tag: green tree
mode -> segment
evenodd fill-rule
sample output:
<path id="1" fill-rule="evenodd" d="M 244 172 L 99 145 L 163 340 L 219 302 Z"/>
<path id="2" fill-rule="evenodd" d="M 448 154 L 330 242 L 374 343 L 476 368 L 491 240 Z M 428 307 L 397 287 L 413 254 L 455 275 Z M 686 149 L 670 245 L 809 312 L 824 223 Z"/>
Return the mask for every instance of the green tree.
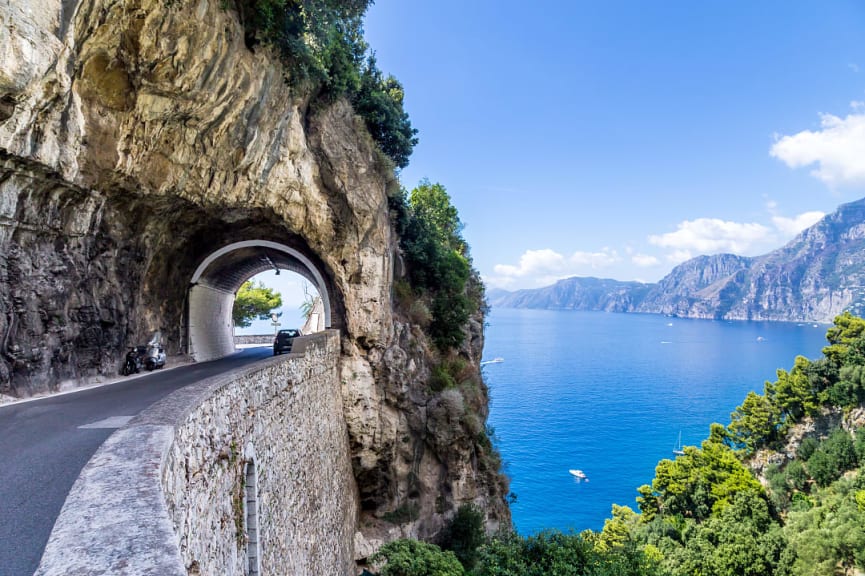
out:
<path id="1" fill-rule="evenodd" d="M 796 576 L 821 576 L 825 574 L 853 574 L 854 568 L 865 571 L 865 510 L 860 509 L 856 499 L 858 484 L 865 481 L 861 478 L 853 480 L 841 479 L 829 488 L 817 492 L 815 506 L 805 509 L 793 510 L 789 513 L 785 530 L 791 548 L 795 550 L 797 557 L 791 573 Z"/>
<path id="2" fill-rule="evenodd" d="M 423 180 L 410 194 L 392 200 L 391 204 L 410 283 L 416 292 L 426 299 L 431 315 L 429 332 L 438 349 L 445 350 L 458 347 L 465 337 L 464 328 L 469 318 L 482 305 L 483 291 L 475 288 L 481 283 L 473 275 L 466 245 L 460 233 L 462 227 L 456 208 L 451 204 L 450 197 L 442 185 Z"/>
<path id="3" fill-rule="evenodd" d="M 686 539 L 682 565 L 675 567 L 674 573 L 685 574 L 708 574 L 720 576 L 771 576 L 788 562 L 782 555 L 787 546 L 780 524 L 772 518 L 766 501 L 754 493 L 744 492 L 733 496 L 729 505 L 722 511 L 697 527 Z"/>
<path id="4" fill-rule="evenodd" d="M 863 363 L 861 359 L 865 340 L 865 320 L 852 315 L 848 310 L 834 319 L 833 326 L 827 330 L 826 338 L 829 343 L 822 351 L 832 372 L 836 373 L 843 364 Z"/>
<path id="5" fill-rule="evenodd" d="M 688 449 L 685 455 L 672 460 L 663 460 L 656 466 L 656 474 L 651 486 L 645 486 L 638 489 L 641 495 L 637 500 L 647 522 L 660 514 L 666 516 L 678 516 L 702 521 L 723 510 L 730 502 L 732 497 L 739 493 L 752 493 L 765 498 L 765 492 L 761 484 L 739 460 L 734 451 L 719 439 L 720 434 L 715 434 L 703 442 L 700 449 Z"/>
<path id="6" fill-rule="evenodd" d="M 254 318 L 267 319 L 272 310 L 279 308 L 282 304 L 281 295 L 270 288 L 266 288 L 262 282 L 247 281 L 241 285 L 235 297 L 232 313 L 234 325 L 241 328 L 250 326 Z"/>
<path id="7" fill-rule="evenodd" d="M 484 527 L 484 516 L 482 511 L 476 506 L 472 504 L 465 504 L 460 506 L 445 532 L 442 544 L 443 549 L 452 551 L 467 570 L 472 569 L 477 561 L 479 547 L 485 542 L 486 538 Z"/>
<path id="8" fill-rule="evenodd" d="M 806 487 L 808 478 L 803 463 L 799 460 L 794 460 L 788 464 L 785 470 L 786 482 L 792 488 L 796 490 L 802 490 Z"/>
<path id="9" fill-rule="evenodd" d="M 271 44 L 277 51 L 287 69 L 290 83 L 317 97 L 316 102 L 330 103 L 340 97 L 348 98 L 378 147 L 400 168 L 405 167 L 418 139 L 403 105 L 404 91 L 398 80 L 381 72 L 363 37 L 363 17 L 372 0 L 233 0 L 244 27 L 246 45 L 253 49 L 259 43 Z"/>
<path id="10" fill-rule="evenodd" d="M 865 426 L 864 426 L 857 429 L 855 435 L 854 449 L 860 466 L 865 466 Z"/>
<path id="11" fill-rule="evenodd" d="M 409 202 L 415 214 L 420 218 L 430 224 L 440 243 L 465 256 L 466 250 L 466 244 L 461 234 L 463 227 L 456 208 L 451 204 L 451 199 L 444 186 L 439 183 L 432 184 L 428 179 L 424 178 L 410 193 Z"/>
<path id="12" fill-rule="evenodd" d="M 463 576 L 465 572 L 457 557 L 451 551 L 443 551 L 437 546 L 415 540 L 405 539 L 399 539 L 384 545 L 370 558 L 371 562 L 377 566 L 381 566 L 379 576 Z"/>
<path id="13" fill-rule="evenodd" d="M 417 130 L 412 127 L 408 114 L 404 111 L 404 89 L 397 79 L 392 76 L 385 77 L 378 68 L 374 56 L 370 56 L 360 78 L 360 89 L 351 98 L 354 109 L 362 117 L 369 132 L 384 153 L 393 160 L 398 169 L 407 166 L 414 147 L 418 142 Z"/>
<path id="14" fill-rule="evenodd" d="M 747 454 L 752 453 L 775 438 L 778 422 L 778 410 L 766 397 L 751 391 L 747 395 L 742 405 L 737 407 L 731 415 L 731 422 L 729 426 L 730 438 L 736 445 L 743 446 Z"/>
<path id="15" fill-rule="evenodd" d="M 597 551 L 594 541 L 597 537 L 590 532 L 582 534 L 566 534 L 556 531 L 545 531 L 538 534 L 524 538 L 514 534 L 499 535 L 481 548 L 479 560 L 473 576 L 652 576 L 659 573 L 657 562 L 630 543 L 605 552 Z"/>
<path id="16" fill-rule="evenodd" d="M 845 471 L 854 467 L 858 460 L 853 441 L 849 433 L 840 428 L 833 431 L 826 440 L 821 443 L 807 461 L 807 468 L 810 475 L 818 485 L 825 487 L 841 476 Z"/>
<path id="17" fill-rule="evenodd" d="M 811 379 L 809 377 L 810 361 L 802 356 L 797 356 L 794 362 L 794 367 L 788 372 L 782 369 L 777 370 L 778 379 L 774 384 L 766 383 L 766 395 L 772 403 L 793 421 L 798 421 L 803 415 L 816 413 L 819 407 L 817 393 L 812 387 Z"/>

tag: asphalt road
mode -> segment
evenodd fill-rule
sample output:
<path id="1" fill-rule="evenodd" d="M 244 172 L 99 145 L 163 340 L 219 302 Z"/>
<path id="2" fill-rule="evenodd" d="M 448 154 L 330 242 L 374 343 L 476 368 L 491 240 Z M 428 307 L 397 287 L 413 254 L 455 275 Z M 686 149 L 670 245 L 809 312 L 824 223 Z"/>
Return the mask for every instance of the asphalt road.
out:
<path id="1" fill-rule="evenodd" d="M 37 567 L 52 529 L 68 493 L 83 467 L 103 442 L 123 423 L 166 395 L 188 384 L 272 355 L 271 347 L 247 349 L 223 359 L 154 372 L 109 385 L 17 404 L 0 406 L 0 576 L 31 576 Z M 97 426 L 93 428 L 80 428 L 87 425 Z"/>

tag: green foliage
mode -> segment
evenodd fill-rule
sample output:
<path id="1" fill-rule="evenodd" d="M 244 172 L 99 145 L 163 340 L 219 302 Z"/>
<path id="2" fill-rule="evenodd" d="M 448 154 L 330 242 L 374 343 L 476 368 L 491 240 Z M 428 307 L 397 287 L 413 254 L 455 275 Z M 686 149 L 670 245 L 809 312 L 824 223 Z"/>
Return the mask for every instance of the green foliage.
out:
<path id="1" fill-rule="evenodd" d="M 403 109 L 404 91 L 402 85 L 392 76 L 385 77 L 377 67 L 375 58 L 370 56 L 360 77 L 358 90 L 354 92 L 351 98 L 355 111 L 364 119 L 368 131 L 384 153 L 389 156 L 397 167 L 402 168 L 408 165 L 409 157 L 418 141 L 416 136 L 417 130 L 412 128 L 408 115 Z"/>
<path id="2" fill-rule="evenodd" d="M 595 549 L 595 535 L 565 534 L 555 531 L 547 531 L 526 538 L 510 533 L 500 535 L 492 539 L 480 549 L 478 563 L 472 574 L 476 576 L 646 576 L 660 575 L 656 560 L 632 545 L 625 546 L 604 552 Z"/>
<path id="3" fill-rule="evenodd" d="M 805 461 L 809 459 L 812 454 L 816 451 L 820 444 L 818 440 L 812 436 L 808 436 L 803 439 L 797 450 L 796 455 L 799 460 Z"/>
<path id="4" fill-rule="evenodd" d="M 242 285 L 236 294 L 232 312 L 233 323 L 238 327 L 247 327 L 251 325 L 251 321 L 256 318 L 267 319 L 272 310 L 279 308 L 282 304 L 281 295 L 270 288 L 266 288 L 261 282 L 256 283 L 248 281 Z"/>
<path id="5" fill-rule="evenodd" d="M 838 377 L 838 381 L 831 386 L 825 393 L 824 397 L 828 403 L 844 407 L 853 406 L 857 405 L 865 400 L 865 364 L 848 364 L 842 366 L 839 371 Z"/>
<path id="6" fill-rule="evenodd" d="M 416 133 L 403 106 L 404 92 L 399 82 L 391 76 L 385 77 L 377 67 L 376 61 L 363 37 L 362 18 L 372 0 L 235 0 L 236 9 L 244 26 L 246 43 L 251 49 L 261 42 L 274 47 L 289 71 L 292 84 L 304 86 L 326 103 L 344 95 L 351 102 L 378 146 L 400 168 L 405 167 L 417 141 Z"/>
<path id="7" fill-rule="evenodd" d="M 386 521 L 395 524 L 404 524 L 418 519 L 419 515 L 419 509 L 416 503 L 405 503 L 394 510 L 390 512 L 383 514 L 382 518 Z"/>
<path id="8" fill-rule="evenodd" d="M 860 427 L 855 434 L 854 450 L 856 454 L 858 461 L 860 465 L 865 465 L 865 427 Z"/>
<path id="9" fill-rule="evenodd" d="M 743 447 L 748 455 L 775 438 L 778 425 L 779 415 L 777 408 L 768 398 L 750 391 L 742 405 L 737 407 L 731 415 L 731 423 L 728 428 L 732 442 Z"/>
<path id="10" fill-rule="evenodd" d="M 803 415 L 816 413 L 818 409 L 818 398 L 808 374 L 811 362 L 805 357 L 797 356 L 795 360 L 793 369 L 789 372 L 782 369 L 777 370 L 778 380 L 773 384 L 766 383 L 766 395 L 775 407 L 793 421 L 798 421 Z"/>
<path id="11" fill-rule="evenodd" d="M 727 445 L 711 438 L 702 443 L 701 449 L 689 449 L 684 456 L 679 456 L 675 461 L 663 460 L 656 466 L 656 475 L 651 485 L 639 488 L 640 496 L 637 500 L 647 522 L 659 515 L 705 520 L 723 510 L 737 493 L 751 493 L 761 497 L 765 496 L 763 488 Z"/>
<path id="12" fill-rule="evenodd" d="M 430 389 L 436 392 L 450 388 L 455 388 L 474 377 L 474 367 L 463 358 L 455 354 L 452 354 L 445 358 L 438 364 L 432 367 L 430 382 Z"/>
<path id="13" fill-rule="evenodd" d="M 457 557 L 451 551 L 443 551 L 435 545 L 408 539 L 398 539 L 382 546 L 370 559 L 375 565 L 382 565 L 379 576 L 463 576 L 465 572 Z"/>
<path id="14" fill-rule="evenodd" d="M 787 485 L 795 490 L 804 490 L 806 487 L 808 478 L 807 473 L 801 460 L 794 460 L 788 464 L 785 470 L 785 476 Z"/>
<path id="15" fill-rule="evenodd" d="M 406 265 L 409 282 L 415 291 L 429 301 L 430 321 L 428 331 L 437 347 L 442 350 L 457 348 L 465 338 L 464 328 L 469 318 L 481 305 L 482 291 L 471 291 L 474 286 L 471 266 L 467 253 L 467 246 L 461 235 L 462 224 L 446 190 L 441 184 L 433 184 L 424 179 L 408 196 L 391 200 L 391 207 Z"/>
<path id="16" fill-rule="evenodd" d="M 808 459 L 806 465 L 809 474 L 819 486 L 823 487 L 827 486 L 842 475 L 845 471 L 850 469 L 857 464 L 857 457 L 852 439 L 848 433 L 841 429 L 837 429 L 823 442 L 819 446 Z"/>
<path id="17" fill-rule="evenodd" d="M 662 563 L 666 574 L 681 575 L 703 574 L 710 575 L 740 575 L 767 576 L 782 572 L 780 568 L 790 562 L 784 555 L 786 546 L 780 526 L 775 521 L 765 500 L 754 492 L 745 492 L 734 495 L 728 506 L 701 523 L 691 518 L 674 521 L 657 519 L 649 524 L 642 525 L 639 534 L 640 539 L 649 542 L 661 553 Z"/>
<path id="18" fill-rule="evenodd" d="M 815 576 L 829 574 L 852 574 L 854 567 L 865 571 L 865 511 L 859 505 L 856 493 L 863 481 L 861 474 L 857 480 L 841 480 L 816 494 L 814 507 L 790 510 L 785 531 L 788 536 L 790 549 L 796 550 L 796 558 L 791 571 L 796 576 Z"/>
<path id="19" fill-rule="evenodd" d="M 470 504 L 465 504 L 460 506 L 445 532 L 442 544 L 443 549 L 452 551 L 467 570 L 471 570 L 476 564 L 478 557 L 478 550 L 484 543 L 486 539 L 484 528 L 484 514 L 477 506 Z"/>

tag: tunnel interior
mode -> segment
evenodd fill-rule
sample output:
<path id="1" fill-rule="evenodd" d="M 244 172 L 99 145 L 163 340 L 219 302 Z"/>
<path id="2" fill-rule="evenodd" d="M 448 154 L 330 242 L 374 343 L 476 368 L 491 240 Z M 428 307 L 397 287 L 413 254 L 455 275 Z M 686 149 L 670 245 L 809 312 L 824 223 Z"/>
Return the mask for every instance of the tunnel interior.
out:
<path id="1" fill-rule="evenodd" d="M 192 276 L 187 297 L 186 334 L 186 352 L 197 362 L 222 357 L 234 352 L 232 309 L 236 292 L 244 282 L 263 271 L 275 269 L 299 274 L 313 285 L 321 298 L 324 310 L 324 324 L 327 329 L 333 326 L 333 321 L 330 291 L 324 277 L 308 257 L 296 249 L 282 243 L 266 240 L 255 239 L 236 242 L 223 246 L 209 254 L 198 266 Z"/>

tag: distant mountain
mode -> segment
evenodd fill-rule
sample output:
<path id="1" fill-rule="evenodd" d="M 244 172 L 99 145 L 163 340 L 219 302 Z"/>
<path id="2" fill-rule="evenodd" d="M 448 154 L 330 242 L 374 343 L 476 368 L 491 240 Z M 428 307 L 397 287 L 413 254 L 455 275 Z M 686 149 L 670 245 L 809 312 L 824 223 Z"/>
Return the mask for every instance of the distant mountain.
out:
<path id="1" fill-rule="evenodd" d="M 574 277 L 562 280 L 551 286 L 537 289 L 529 289 L 510 292 L 499 290 L 488 292 L 487 297 L 491 305 L 495 307 L 564 309 L 587 310 L 599 310 L 615 312 L 624 312 L 633 311 L 646 295 L 651 285 L 634 282 L 624 282 L 615 280 L 586 277 Z"/>
<path id="2" fill-rule="evenodd" d="M 489 291 L 488 298 L 492 307 L 542 308 L 676 314 L 684 317 L 730 319 L 829 322 L 845 309 L 861 315 L 865 310 L 865 198 L 845 205 L 801 233 L 784 247 L 762 256 L 749 258 L 728 254 L 696 257 L 678 266 L 655 285 L 593 278 L 568 278 L 548 287 L 513 292 Z"/>

